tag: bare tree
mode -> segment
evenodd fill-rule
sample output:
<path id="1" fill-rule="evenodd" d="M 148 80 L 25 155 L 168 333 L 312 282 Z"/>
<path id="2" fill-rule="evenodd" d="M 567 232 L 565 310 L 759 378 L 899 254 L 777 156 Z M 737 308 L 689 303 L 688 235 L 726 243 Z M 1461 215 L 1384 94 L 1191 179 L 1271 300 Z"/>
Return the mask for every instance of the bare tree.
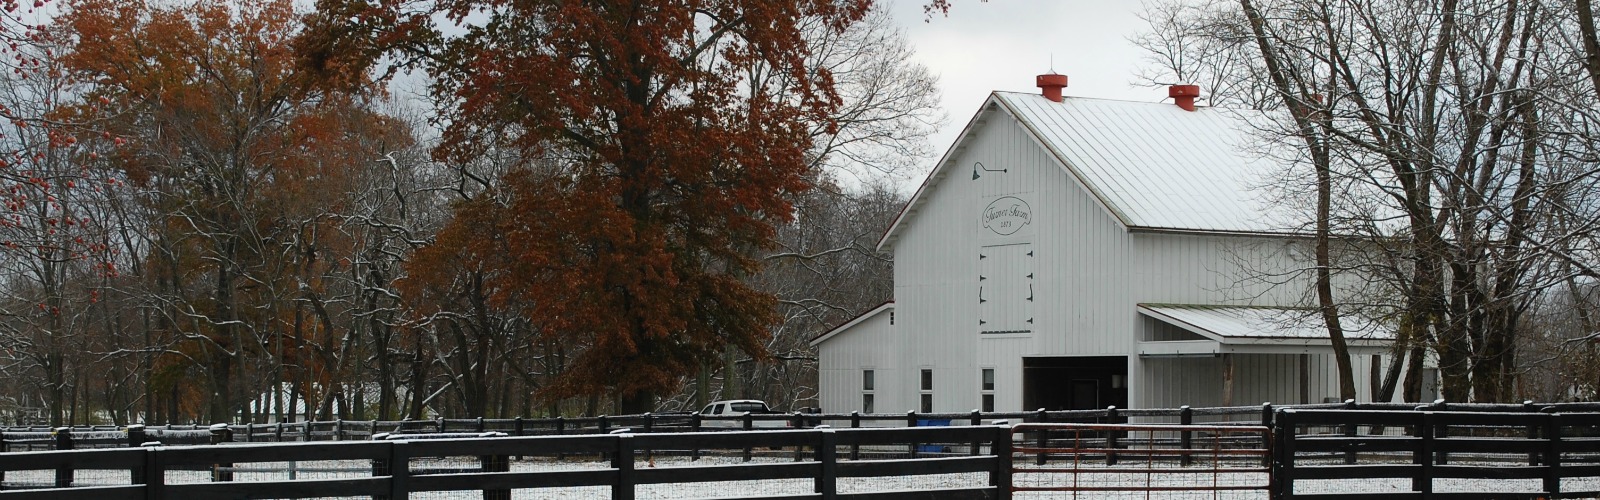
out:
<path id="1" fill-rule="evenodd" d="M 1287 178 L 1313 178 L 1319 202 L 1306 219 L 1319 237 L 1315 266 L 1318 301 L 1331 333 L 1336 333 L 1334 307 L 1385 320 L 1400 332 L 1379 398 L 1393 394 L 1402 364 L 1409 367 L 1403 392 L 1409 401 L 1419 397 L 1426 348 L 1442 372 L 1444 398 L 1454 401 L 1514 400 L 1523 314 L 1541 303 L 1539 297 L 1573 273 L 1589 272 L 1594 261 L 1568 246 L 1590 235 L 1593 215 L 1569 207 L 1592 206 L 1593 200 L 1570 186 L 1594 184 L 1593 151 L 1584 139 L 1593 125 L 1586 111 L 1568 107 L 1575 94 L 1593 96 L 1593 89 L 1573 77 L 1585 57 L 1569 12 L 1537 2 L 1486 2 L 1450 0 L 1435 5 L 1400 2 L 1239 1 L 1236 5 L 1206 3 L 1200 17 L 1164 19 L 1149 40 L 1200 39 L 1197 43 L 1145 45 L 1160 52 L 1168 73 L 1207 75 L 1220 83 L 1221 101 L 1249 103 L 1257 86 L 1232 83 L 1242 81 L 1270 82 L 1275 94 L 1263 107 L 1278 110 L 1282 126 L 1263 140 L 1291 139 L 1306 161 Z M 1332 296 L 1338 273 L 1365 285 L 1361 295 Z M 1248 52 L 1239 44 L 1237 28 L 1222 28 L 1229 20 L 1248 27 L 1254 46 Z M 1329 253 L 1332 237 L 1349 243 L 1347 253 Z M 1198 53 L 1192 46 L 1224 48 Z M 1566 226 L 1551 223 L 1565 216 Z"/>

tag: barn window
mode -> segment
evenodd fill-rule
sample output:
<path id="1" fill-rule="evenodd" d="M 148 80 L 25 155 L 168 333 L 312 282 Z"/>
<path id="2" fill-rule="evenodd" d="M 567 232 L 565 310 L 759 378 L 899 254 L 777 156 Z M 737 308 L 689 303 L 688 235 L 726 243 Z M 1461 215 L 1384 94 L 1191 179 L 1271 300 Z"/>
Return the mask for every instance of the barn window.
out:
<path id="1" fill-rule="evenodd" d="M 981 371 L 981 393 L 980 397 L 981 401 L 981 411 L 986 412 L 994 412 L 995 369 L 991 368 L 983 368 Z"/>
<path id="2" fill-rule="evenodd" d="M 870 369 L 862 369 L 862 413 L 874 413 L 875 370 Z"/>
<path id="3" fill-rule="evenodd" d="M 986 334 L 1030 333 L 1034 325 L 1033 305 L 1036 299 L 1035 273 L 1034 269 L 1035 255 L 1031 243 L 981 247 L 979 253 L 978 299 L 980 304 L 979 331 Z"/>
<path id="4" fill-rule="evenodd" d="M 933 410 L 933 369 L 922 369 L 920 372 L 921 381 L 920 386 L 921 391 L 920 398 L 920 411 L 924 413 L 931 413 Z"/>

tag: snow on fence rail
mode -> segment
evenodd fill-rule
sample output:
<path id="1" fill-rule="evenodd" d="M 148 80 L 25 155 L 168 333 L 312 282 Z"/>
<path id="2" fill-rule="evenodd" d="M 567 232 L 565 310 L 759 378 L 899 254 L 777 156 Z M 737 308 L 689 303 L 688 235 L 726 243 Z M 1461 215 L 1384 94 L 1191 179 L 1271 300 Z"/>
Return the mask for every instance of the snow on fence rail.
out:
<path id="1" fill-rule="evenodd" d="M 293 442 L 367 440 L 374 434 L 398 433 L 502 432 L 514 436 L 605 434 L 624 427 L 639 433 L 676 432 L 698 432 L 706 430 L 763 430 L 756 422 L 785 422 L 787 428 L 808 428 L 820 425 L 843 428 L 945 425 L 981 425 L 1000 420 L 1016 423 L 1034 422 L 1077 423 L 1169 423 L 1192 424 L 1232 422 L 1268 424 L 1273 409 L 1287 407 L 1381 409 L 1384 405 L 1356 405 L 1332 404 L 1279 406 L 1268 404 L 1260 406 L 1210 407 L 1154 409 L 1118 409 L 1000 412 L 864 414 L 860 413 L 814 413 L 703 415 L 696 412 L 670 412 L 615 416 L 493 419 L 483 418 L 383 421 L 379 420 L 344 420 L 300 422 L 229 424 L 234 442 Z M 55 449 L 48 436 L 59 431 L 48 427 L 0 427 L 0 452 Z M 207 441 L 207 426 L 185 425 L 145 425 L 146 438 L 168 444 L 202 444 Z M 109 433 L 94 441 L 94 446 L 139 445 L 146 441 L 135 441 L 131 436 L 121 439 L 127 428 L 115 426 L 75 426 L 68 431 L 76 435 L 88 432 Z M 91 443 L 80 439 L 79 445 Z"/>

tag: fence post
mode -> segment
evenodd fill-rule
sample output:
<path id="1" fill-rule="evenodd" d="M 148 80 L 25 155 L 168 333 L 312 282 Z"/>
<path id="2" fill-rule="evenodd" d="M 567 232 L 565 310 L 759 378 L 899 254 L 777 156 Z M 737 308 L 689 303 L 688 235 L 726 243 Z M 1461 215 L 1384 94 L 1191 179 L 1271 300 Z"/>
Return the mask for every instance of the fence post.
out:
<path id="1" fill-rule="evenodd" d="M 245 443 L 254 442 L 254 426 L 253 422 L 248 422 L 244 424 L 245 436 Z"/>
<path id="2" fill-rule="evenodd" d="M 1047 456 L 1045 449 L 1048 444 L 1047 437 L 1047 431 L 1041 428 L 1036 434 L 1036 445 L 1038 449 L 1036 453 L 1036 465 L 1042 466 L 1046 464 Z M 1036 412 L 1036 422 L 1041 423 L 1045 423 L 1048 419 L 1048 414 L 1044 408 L 1039 408 Z"/>
<path id="3" fill-rule="evenodd" d="M 1192 463 L 1192 455 L 1190 451 L 1192 447 L 1192 431 L 1185 429 L 1179 432 L 1180 448 L 1183 450 L 1180 455 L 1180 465 L 1187 466 Z M 1192 425 L 1193 421 L 1193 413 L 1191 407 L 1187 405 L 1182 405 L 1179 409 L 1180 425 L 1185 426 Z"/>
<path id="4" fill-rule="evenodd" d="M 861 428 L 861 414 L 857 411 L 851 411 L 851 428 Z M 859 443 L 853 443 L 851 447 L 850 460 L 854 461 L 859 459 L 860 446 Z"/>
<path id="5" fill-rule="evenodd" d="M 654 420 L 652 412 L 645 412 L 643 415 L 643 432 L 648 434 L 653 432 Z M 642 450 L 642 458 L 648 462 L 652 460 L 652 453 L 650 449 L 647 448 Z"/>
<path id="6" fill-rule="evenodd" d="M 597 425 L 600 434 L 609 434 L 609 421 L 607 415 L 600 415 L 597 419 Z M 602 451 L 601 456 L 602 461 L 606 458 L 606 453 Z"/>
<path id="7" fill-rule="evenodd" d="M 446 430 L 446 423 L 445 419 L 441 416 L 436 419 L 436 433 L 444 433 Z"/>
<path id="8" fill-rule="evenodd" d="M 564 416 L 557 416 L 555 420 L 555 433 L 557 436 L 564 435 L 566 422 Z M 557 460 L 564 460 L 565 456 L 564 453 L 557 453 Z"/>
<path id="9" fill-rule="evenodd" d="M 343 441 L 344 433 L 344 421 L 341 419 L 336 419 L 334 423 L 333 432 L 333 441 Z"/>
<path id="10" fill-rule="evenodd" d="M 617 446 L 612 462 L 612 467 L 618 471 L 617 480 L 613 485 L 611 499 L 616 500 L 634 500 L 634 476 L 633 436 L 626 434 L 617 435 Z"/>
<path id="11" fill-rule="evenodd" d="M 1551 413 L 1546 415 L 1544 422 L 1544 431 L 1546 435 L 1547 445 L 1544 458 L 1545 468 L 1543 480 L 1545 493 L 1547 493 L 1549 498 L 1560 498 L 1562 473 L 1561 472 L 1561 422 L 1562 418 L 1560 414 Z"/>
<path id="12" fill-rule="evenodd" d="M 409 467 L 410 453 L 410 445 L 406 440 L 391 441 L 388 462 L 388 472 L 390 487 L 389 500 L 408 500 L 409 494 L 409 480 L 412 474 Z"/>
<path id="13" fill-rule="evenodd" d="M 210 440 L 210 444 L 215 445 L 222 445 L 232 441 L 232 431 L 228 424 L 222 423 L 212 425 L 209 429 L 211 433 Z M 230 463 L 218 463 L 213 465 L 213 482 L 228 482 L 233 481 L 234 475 L 231 470 L 234 464 Z"/>
<path id="14" fill-rule="evenodd" d="M 145 448 L 145 460 L 141 483 L 144 484 L 145 500 L 163 500 L 165 496 L 165 471 L 162 462 L 162 454 L 158 448 L 154 447 Z"/>
<path id="15" fill-rule="evenodd" d="M 1539 431 L 1542 425 L 1534 424 L 1528 426 L 1526 435 L 1529 440 L 1539 439 Z M 1537 466 L 1541 463 L 1539 459 L 1540 452 L 1530 452 L 1528 455 L 1528 466 Z M 1524 412 L 1533 413 L 1538 411 L 1531 400 L 1525 400 L 1522 405 Z"/>
<path id="16" fill-rule="evenodd" d="M 1277 439 L 1277 445 L 1273 449 L 1274 463 L 1269 479 L 1269 484 L 1275 487 L 1273 497 L 1278 500 L 1288 499 L 1293 495 L 1294 471 L 1296 457 L 1295 446 L 1296 432 L 1295 425 L 1296 415 L 1293 408 L 1285 408 L 1275 418 L 1275 425 L 1272 430 Z"/>
<path id="17" fill-rule="evenodd" d="M 1118 445 L 1118 435 L 1119 431 L 1109 430 L 1106 435 L 1107 452 L 1106 453 L 1106 464 L 1109 466 L 1117 464 L 1117 457 L 1115 451 Z M 1107 420 L 1109 425 L 1117 425 L 1118 411 L 1117 406 L 1107 406 Z"/>
<path id="18" fill-rule="evenodd" d="M 515 433 L 514 435 L 519 437 L 524 435 L 524 418 L 519 416 L 514 419 L 514 429 Z"/>
<path id="19" fill-rule="evenodd" d="M 134 424 L 127 427 L 127 435 L 128 439 L 127 446 L 131 448 L 137 448 L 142 446 L 147 440 L 147 436 L 144 425 L 140 424 Z"/>
<path id="20" fill-rule="evenodd" d="M 742 415 L 742 430 L 747 431 L 747 432 L 753 430 L 753 415 L 747 411 Z M 752 460 L 752 448 L 747 446 L 743 450 L 743 461 L 748 462 Z"/>
<path id="21" fill-rule="evenodd" d="M 694 432 L 700 432 L 702 427 L 702 422 L 703 418 L 701 413 L 697 411 L 691 413 L 690 419 L 691 421 L 691 430 Z M 691 450 L 691 461 L 698 461 L 700 457 L 700 449 L 697 441 Z"/>
<path id="22" fill-rule="evenodd" d="M 916 412 L 912 410 L 907 412 L 906 421 L 907 421 L 906 425 L 909 429 L 917 426 Z M 908 445 L 909 458 L 917 458 L 917 449 L 919 445 L 914 439 Z"/>
<path id="23" fill-rule="evenodd" d="M 795 410 L 791 419 L 791 427 L 795 429 L 802 429 L 804 422 L 801 411 Z M 803 450 L 804 446 L 797 444 L 794 451 L 794 461 L 798 462 L 802 461 Z"/>
<path id="24" fill-rule="evenodd" d="M 981 425 L 981 413 L 978 409 L 974 409 L 971 413 L 970 418 L 970 425 L 976 427 Z M 975 438 L 971 444 L 970 455 L 977 456 L 981 454 L 981 440 Z"/>
<path id="25" fill-rule="evenodd" d="M 58 427 L 54 431 L 55 450 L 70 450 L 74 449 L 74 441 L 72 436 L 70 427 Z M 71 487 L 74 477 L 74 470 L 69 464 L 56 468 L 55 483 L 55 488 L 67 488 Z"/>
<path id="26" fill-rule="evenodd" d="M 1344 464 L 1357 464 L 1357 454 L 1353 446 L 1347 446 L 1344 455 Z M 1343 425 L 1343 435 L 1350 438 L 1357 436 L 1357 425 L 1353 423 L 1347 423 Z M 1356 403 L 1354 399 L 1348 399 L 1344 401 L 1344 410 L 1356 410 Z"/>
<path id="27" fill-rule="evenodd" d="M 312 421 L 308 420 L 303 422 L 302 433 L 302 437 L 301 442 L 308 442 L 312 441 Z"/>
<path id="28" fill-rule="evenodd" d="M 1273 427 L 1274 411 L 1273 403 L 1269 402 L 1264 402 L 1262 406 L 1261 425 L 1265 427 L 1270 431 Z M 1263 447 L 1270 449 L 1272 443 L 1270 437 L 1264 436 Z M 1270 453 L 1269 456 L 1263 458 L 1263 465 L 1270 467 L 1271 463 Z"/>
<path id="29" fill-rule="evenodd" d="M 1440 424 L 1434 420 L 1430 420 L 1432 423 L 1435 438 L 1444 438 L 1448 437 L 1449 430 L 1447 425 Z M 1436 465 L 1448 465 L 1449 461 L 1448 452 L 1440 451 L 1436 453 L 1435 462 Z M 1433 411 L 1448 411 L 1448 403 L 1443 399 L 1437 399 L 1433 404 Z"/>
<path id="30" fill-rule="evenodd" d="M 1432 479 L 1433 473 L 1435 440 L 1434 417 L 1433 412 L 1423 411 L 1420 416 L 1417 433 L 1422 438 L 1414 460 L 1416 464 L 1420 466 L 1418 471 L 1419 477 L 1413 477 L 1413 490 L 1422 494 L 1425 498 L 1432 493 Z"/>
<path id="31" fill-rule="evenodd" d="M 837 495 L 837 474 L 836 435 L 832 429 L 820 429 L 818 440 L 815 450 L 815 459 L 820 462 L 821 471 L 816 479 L 815 488 L 823 500 L 834 500 Z"/>
<path id="32" fill-rule="evenodd" d="M 996 465 L 990 476 L 990 484 L 996 488 L 996 498 L 1008 500 L 1011 496 L 1011 473 L 1013 465 L 1012 441 L 1013 433 L 1010 425 L 998 425 L 990 447 L 996 458 Z"/>

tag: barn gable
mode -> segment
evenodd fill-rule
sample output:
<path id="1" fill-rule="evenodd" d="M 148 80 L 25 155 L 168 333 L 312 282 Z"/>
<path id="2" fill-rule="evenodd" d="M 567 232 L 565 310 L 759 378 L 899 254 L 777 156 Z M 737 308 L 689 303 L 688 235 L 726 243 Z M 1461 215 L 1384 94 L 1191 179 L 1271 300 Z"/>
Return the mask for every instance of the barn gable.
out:
<path id="1" fill-rule="evenodd" d="M 1253 185 L 1275 171 L 1288 154 L 1257 140 L 1258 127 L 1271 117 L 1257 111 L 1202 108 L 1190 111 L 1169 104 L 1068 97 L 1056 102 L 1036 94 L 996 92 L 989 97 L 880 240 L 879 251 L 890 251 L 903 229 L 946 179 L 963 178 L 969 169 L 977 176 L 990 166 L 959 161 L 977 131 L 993 120 L 1013 120 L 1028 131 L 1035 146 L 1048 151 L 1064 175 L 1093 196 L 1113 219 L 1130 230 L 1155 230 L 1242 234 L 1291 234 L 1293 227 Z"/>

